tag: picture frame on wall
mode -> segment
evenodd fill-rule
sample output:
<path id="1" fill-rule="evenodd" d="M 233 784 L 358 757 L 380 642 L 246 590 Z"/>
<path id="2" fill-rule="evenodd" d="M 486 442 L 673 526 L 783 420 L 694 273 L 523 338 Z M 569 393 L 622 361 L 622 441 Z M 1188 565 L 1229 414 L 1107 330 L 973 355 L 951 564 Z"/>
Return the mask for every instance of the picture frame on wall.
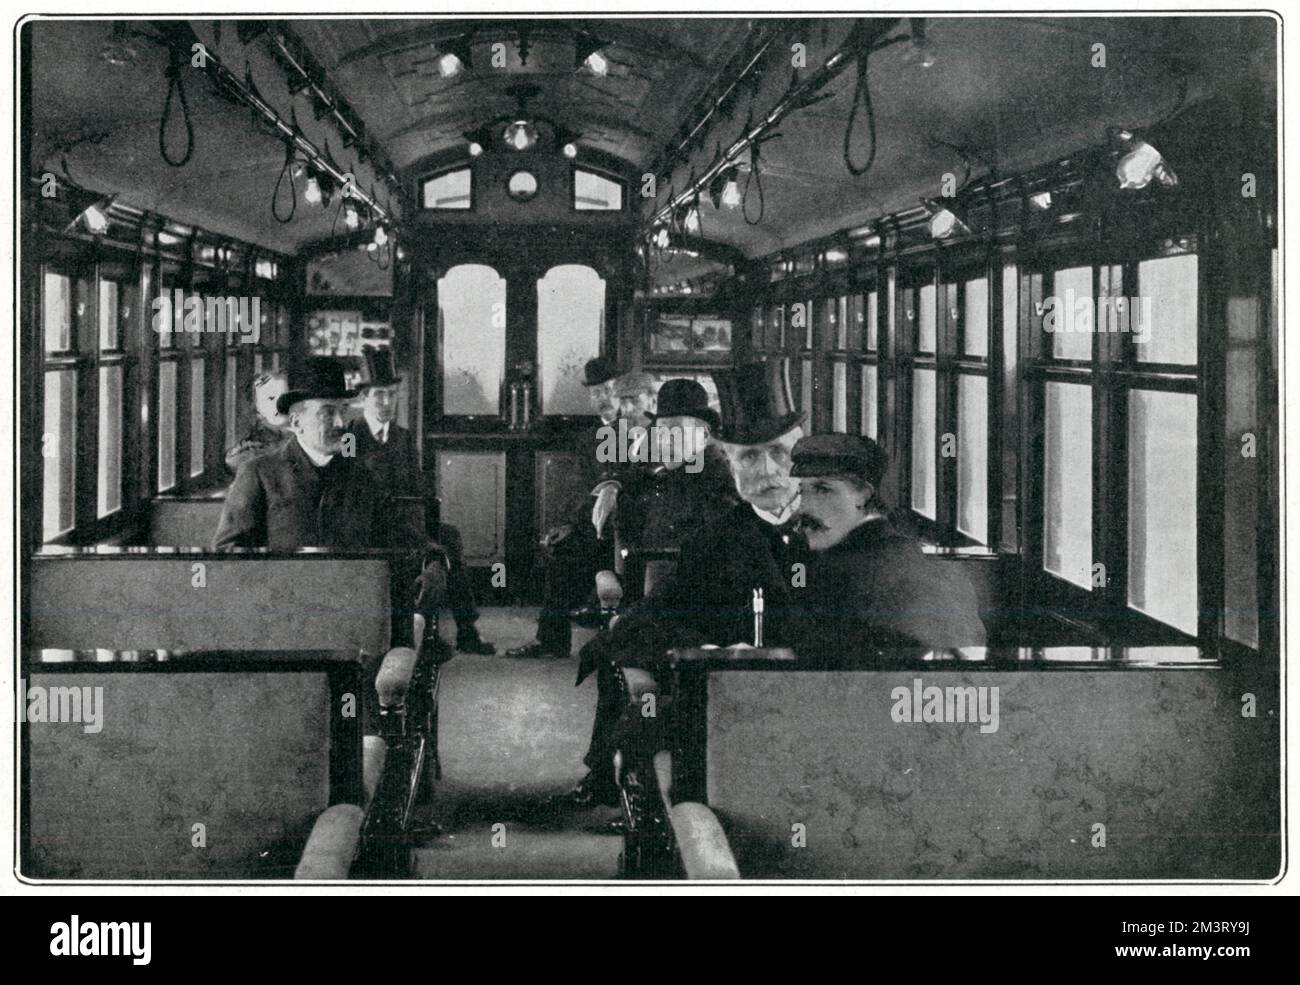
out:
<path id="1" fill-rule="evenodd" d="M 648 362 L 683 362 L 710 361 L 724 362 L 730 359 L 732 348 L 733 325 L 731 319 L 711 314 L 692 314 L 669 312 L 649 312 L 647 316 L 645 357 Z"/>

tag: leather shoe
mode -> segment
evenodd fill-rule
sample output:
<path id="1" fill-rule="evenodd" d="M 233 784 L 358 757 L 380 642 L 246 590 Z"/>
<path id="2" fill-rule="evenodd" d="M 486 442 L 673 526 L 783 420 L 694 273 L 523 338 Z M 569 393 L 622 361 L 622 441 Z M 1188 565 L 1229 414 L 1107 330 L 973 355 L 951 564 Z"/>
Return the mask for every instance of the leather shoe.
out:
<path id="1" fill-rule="evenodd" d="M 458 636 L 456 646 L 457 651 L 464 653 L 487 655 L 493 655 L 497 652 L 495 646 L 489 642 L 485 641 L 475 633 L 471 635 Z"/>
<path id="2" fill-rule="evenodd" d="M 544 648 L 542 644 L 536 641 L 525 645 L 507 650 L 506 657 L 513 659 L 559 659 L 567 656 L 567 654 L 558 653 Z"/>

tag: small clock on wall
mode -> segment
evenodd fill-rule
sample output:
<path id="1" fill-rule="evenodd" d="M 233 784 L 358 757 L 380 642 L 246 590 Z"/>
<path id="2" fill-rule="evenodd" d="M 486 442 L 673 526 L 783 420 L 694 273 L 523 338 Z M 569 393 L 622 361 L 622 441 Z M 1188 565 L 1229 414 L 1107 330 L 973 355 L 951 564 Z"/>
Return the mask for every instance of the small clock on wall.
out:
<path id="1" fill-rule="evenodd" d="M 539 188 L 538 181 L 535 175 L 528 171 L 518 170 L 511 174 L 506 183 L 508 195 L 514 200 L 520 202 L 527 202 L 536 197 Z"/>

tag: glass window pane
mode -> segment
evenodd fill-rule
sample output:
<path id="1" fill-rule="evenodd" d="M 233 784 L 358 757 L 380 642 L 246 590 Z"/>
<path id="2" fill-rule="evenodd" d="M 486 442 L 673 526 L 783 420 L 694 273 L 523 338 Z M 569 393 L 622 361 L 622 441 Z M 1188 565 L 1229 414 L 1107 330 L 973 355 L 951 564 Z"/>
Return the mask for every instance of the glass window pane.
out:
<path id="1" fill-rule="evenodd" d="M 101 366 L 98 372 L 99 421 L 97 473 L 97 516 L 103 517 L 121 508 L 121 491 L 123 371 L 121 365 Z"/>
<path id="2" fill-rule="evenodd" d="M 988 482 L 987 459 L 988 435 L 988 380 L 982 376 L 963 374 L 958 376 L 957 507 L 957 528 L 963 533 L 982 544 L 988 542 Z"/>
<path id="3" fill-rule="evenodd" d="M 1258 535 L 1259 497 L 1256 444 L 1262 437 L 1258 431 L 1257 360 L 1262 313 L 1260 299 L 1252 295 L 1228 298 L 1225 405 L 1224 481 L 1225 636 L 1251 647 L 1258 648 Z"/>
<path id="4" fill-rule="evenodd" d="M 1132 607 L 1192 635 L 1197 633 L 1197 479 L 1197 403 L 1195 395 L 1139 390 L 1131 390 L 1128 402 L 1129 507 L 1128 512 L 1129 559 L 1128 570 L 1128 603 Z"/>
<path id="5" fill-rule="evenodd" d="M 430 209 L 442 209 L 465 210 L 472 208 L 472 173 L 469 167 L 449 172 L 435 177 L 425 182 L 423 187 L 424 207 Z"/>
<path id="6" fill-rule="evenodd" d="M 45 352 L 56 352 L 65 351 L 71 348 L 71 279 L 65 276 L 48 270 L 44 273 L 43 288 L 43 315 Z"/>
<path id="7" fill-rule="evenodd" d="M 803 317 L 803 322 L 804 336 L 803 347 L 811 350 L 814 346 L 814 320 L 817 309 L 817 302 L 810 300 L 804 302 Z"/>
<path id="8" fill-rule="evenodd" d="M 866 348 L 874 352 L 878 347 L 878 292 L 873 290 L 867 294 L 865 315 L 864 313 Z M 891 310 L 890 315 L 892 318 L 892 281 L 891 284 Z"/>
<path id="9" fill-rule="evenodd" d="M 965 355 L 984 358 L 988 357 L 988 282 L 985 277 L 964 282 L 964 337 L 963 350 Z"/>
<path id="10" fill-rule="evenodd" d="M 841 297 L 834 300 L 829 309 L 831 337 L 835 340 L 834 345 L 835 349 L 842 351 L 846 349 L 848 345 L 849 313 L 848 297 Z"/>
<path id="11" fill-rule="evenodd" d="M 1018 268 L 1013 262 L 1003 266 L 1002 294 L 1002 324 L 1003 380 L 1001 418 L 1000 427 L 1005 427 L 1007 436 L 1015 436 L 1020 425 L 1018 402 L 1018 304 L 1019 294 Z M 1017 518 L 1019 470 L 1017 441 L 1008 439 L 1002 442 L 1002 483 L 1001 498 L 1002 518 L 1001 537 L 1003 550 L 1019 551 L 1018 526 Z"/>
<path id="12" fill-rule="evenodd" d="M 190 398 L 190 476 L 201 475 L 204 469 L 205 436 L 204 432 L 205 414 L 205 359 L 196 358 L 191 361 Z"/>
<path id="13" fill-rule="evenodd" d="M 891 353 L 897 349 L 896 338 L 898 334 L 898 328 L 896 320 L 896 269 L 891 267 L 887 273 L 887 318 L 886 322 L 888 335 L 887 340 Z M 869 346 L 871 340 L 869 334 Z"/>
<path id="14" fill-rule="evenodd" d="M 542 412 L 547 415 L 578 415 L 591 413 L 587 390 L 582 381 L 585 362 L 600 352 L 604 320 L 606 284 L 590 266 L 565 265 L 552 268 L 538 284 L 538 374 Z"/>
<path id="15" fill-rule="evenodd" d="M 158 336 L 160 348 L 165 349 L 171 348 L 175 343 L 176 335 L 179 328 L 183 327 L 183 309 L 169 303 L 174 296 L 172 286 L 166 281 L 161 281 L 159 291 L 159 298 L 166 298 L 169 302 L 168 306 L 157 309 L 151 309 L 151 321 L 156 321 L 154 329 Z M 163 317 L 169 310 L 171 314 L 170 318 Z"/>
<path id="16" fill-rule="evenodd" d="M 801 408 L 805 417 L 805 429 L 813 426 L 813 370 L 811 360 L 806 358 L 801 360 L 801 377 L 800 394 Z"/>
<path id="17" fill-rule="evenodd" d="M 234 355 L 227 355 L 226 360 L 226 377 L 224 383 L 224 390 L 225 444 L 229 446 L 233 445 L 237 439 L 239 390 L 238 381 L 238 357 Z"/>
<path id="18" fill-rule="evenodd" d="M 1084 266 L 1057 271 L 1053 277 L 1052 295 L 1044 300 L 1044 329 L 1052 335 L 1052 356 L 1063 359 L 1088 360 L 1092 359 L 1092 337 L 1095 312 L 1092 293 L 1092 268 Z"/>
<path id="19" fill-rule="evenodd" d="M 158 491 L 164 491 L 176 485 L 175 455 L 176 449 L 176 414 L 177 362 L 166 361 L 159 364 L 158 460 Z"/>
<path id="20" fill-rule="evenodd" d="M 1138 266 L 1138 297 L 1128 299 L 1128 327 L 1133 334 L 1138 360 L 1162 363 L 1195 364 L 1197 359 L 1198 264 L 1196 255 L 1181 255 L 1140 262 Z"/>
<path id="21" fill-rule="evenodd" d="M 254 377 L 261 374 L 263 370 L 265 362 L 265 357 L 263 353 L 259 351 L 254 353 L 253 360 L 253 373 Z"/>
<path id="22" fill-rule="evenodd" d="M 99 345 L 101 349 L 113 350 L 119 347 L 118 321 L 119 317 L 119 285 L 111 280 L 101 279 L 99 286 Z"/>
<path id="23" fill-rule="evenodd" d="M 877 367 L 874 363 L 861 366 L 860 429 L 862 434 L 873 439 L 877 439 L 877 419 L 878 405 L 877 382 Z"/>
<path id="24" fill-rule="evenodd" d="M 44 377 L 44 408 L 42 441 L 43 481 L 42 527 L 44 540 L 48 541 L 73 528 L 75 520 L 76 402 L 76 373 L 71 370 L 45 372 Z"/>
<path id="25" fill-rule="evenodd" d="M 1091 388 L 1085 385 L 1049 382 L 1045 386 L 1044 443 L 1043 563 L 1046 570 L 1086 589 L 1091 589 L 1092 539 L 1092 455 Z"/>
<path id="26" fill-rule="evenodd" d="M 617 211 L 622 209 L 622 185 L 618 182 L 591 172 L 575 169 L 574 176 L 574 206 L 576 210 Z"/>
<path id="27" fill-rule="evenodd" d="M 936 407 L 935 371 L 928 369 L 913 370 L 912 403 L 912 413 L 911 500 L 912 508 L 922 515 L 932 519 L 936 518 L 935 452 L 936 443 L 935 423 Z"/>
<path id="28" fill-rule="evenodd" d="M 833 363 L 833 377 L 832 381 L 833 397 L 833 431 L 841 433 L 847 432 L 847 365 L 841 362 Z"/>
<path id="29" fill-rule="evenodd" d="M 936 306 L 936 288 L 934 284 L 926 284 L 919 289 L 917 305 L 918 303 L 917 322 L 918 326 L 917 345 L 918 352 L 935 352 L 937 335 L 936 328 L 937 311 Z"/>
<path id="30" fill-rule="evenodd" d="M 452 268 L 437 284 L 443 365 L 443 413 L 462 415 L 498 415 L 500 408 L 500 392 L 505 359 L 506 309 L 506 282 L 490 266 L 466 264 Z"/>

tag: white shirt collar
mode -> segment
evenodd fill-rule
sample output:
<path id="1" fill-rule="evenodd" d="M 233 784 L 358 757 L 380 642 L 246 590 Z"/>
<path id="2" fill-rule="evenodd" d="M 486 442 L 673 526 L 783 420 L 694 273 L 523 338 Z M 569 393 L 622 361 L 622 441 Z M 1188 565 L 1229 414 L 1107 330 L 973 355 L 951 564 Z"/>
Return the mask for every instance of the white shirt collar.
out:
<path id="1" fill-rule="evenodd" d="M 322 455 L 313 451 L 302 444 L 299 438 L 299 446 L 316 467 L 324 467 L 335 457 L 333 453 Z"/>
<path id="2" fill-rule="evenodd" d="M 365 421 L 373 437 L 381 443 L 386 443 L 389 423 L 381 423 L 376 419 L 369 416 L 365 416 Z"/>
<path id="3" fill-rule="evenodd" d="M 773 513 L 759 508 L 751 504 L 751 507 L 757 515 L 767 523 L 778 526 L 786 522 L 797 510 L 800 504 L 800 495 L 796 494 L 789 504 L 779 513 Z"/>

